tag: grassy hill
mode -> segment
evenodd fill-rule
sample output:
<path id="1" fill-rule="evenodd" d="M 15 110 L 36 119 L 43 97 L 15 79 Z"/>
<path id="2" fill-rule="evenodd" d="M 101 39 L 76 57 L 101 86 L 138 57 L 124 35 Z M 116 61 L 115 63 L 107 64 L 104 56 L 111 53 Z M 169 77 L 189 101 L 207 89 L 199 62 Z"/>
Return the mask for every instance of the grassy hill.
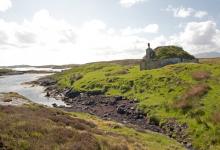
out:
<path id="1" fill-rule="evenodd" d="M 54 75 L 53 78 L 57 80 L 59 88 L 69 87 L 81 92 L 92 91 L 100 91 L 107 95 L 122 95 L 132 99 L 137 99 L 139 102 L 139 108 L 143 109 L 149 116 L 157 119 L 161 123 L 168 118 L 174 118 L 181 123 L 185 123 L 189 126 L 188 131 L 193 142 L 194 147 L 198 149 L 220 149 L 220 66 L 220 61 L 211 59 L 207 59 L 198 64 L 189 63 L 185 64 L 179 64 L 167 66 L 159 69 L 140 71 L 138 65 L 121 65 L 113 63 L 97 63 L 82 65 L 61 73 Z"/>
<path id="2" fill-rule="evenodd" d="M 160 46 L 162 47 L 157 47 L 155 50 L 157 60 L 158 59 L 174 58 L 177 58 L 192 59 L 196 58 L 195 57 L 191 55 L 187 52 L 183 50 L 183 48 L 176 46 Z"/>
<path id="3" fill-rule="evenodd" d="M 184 148 L 176 142 L 162 135 L 150 132 L 140 132 L 117 123 L 109 121 L 104 121 L 90 115 L 78 113 L 67 113 L 59 110 L 36 105 L 28 105 L 19 107 L 11 106 L 0 106 L 0 150 L 41 150 L 39 149 L 47 150 L 118 150 L 143 150 L 148 149 L 155 150 L 159 149 L 164 150 L 183 150 Z"/>

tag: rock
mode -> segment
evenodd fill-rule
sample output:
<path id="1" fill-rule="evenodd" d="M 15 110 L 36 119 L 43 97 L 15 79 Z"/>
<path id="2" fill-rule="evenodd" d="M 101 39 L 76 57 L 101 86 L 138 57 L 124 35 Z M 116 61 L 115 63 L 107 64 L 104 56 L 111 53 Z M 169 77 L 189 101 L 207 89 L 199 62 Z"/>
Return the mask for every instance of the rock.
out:
<path id="1" fill-rule="evenodd" d="M 91 95 L 99 95 L 103 94 L 103 91 L 99 90 L 93 90 L 95 91 L 90 91 L 86 92 L 86 94 Z"/>
<path id="2" fill-rule="evenodd" d="M 132 111 L 136 109 L 133 107 L 130 108 Z"/>
<path id="3" fill-rule="evenodd" d="M 139 101 L 136 99 L 134 99 L 134 103 L 138 103 Z"/>
<path id="4" fill-rule="evenodd" d="M 66 89 L 63 93 L 64 96 L 69 98 L 73 98 L 80 95 L 80 93 L 71 89 Z"/>
<path id="5" fill-rule="evenodd" d="M 128 121 L 125 120 L 121 121 L 125 124 L 128 124 Z"/>
<path id="6" fill-rule="evenodd" d="M 47 97 L 50 97 L 50 93 L 48 92 L 47 91 L 45 96 Z"/>
<path id="7" fill-rule="evenodd" d="M 50 78 L 42 78 L 38 80 L 39 84 L 42 86 L 46 86 L 55 85 L 56 83 L 56 81 Z"/>
<path id="8" fill-rule="evenodd" d="M 82 110 L 86 110 L 90 107 L 85 106 L 87 107 L 82 107 Z"/>
<path id="9" fill-rule="evenodd" d="M 65 108 L 65 106 L 63 105 L 59 105 L 61 106 L 56 106 L 60 108 Z"/>
<path id="10" fill-rule="evenodd" d="M 112 105 L 116 105 L 117 103 L 117 98 L 112 98 L 109 100 L 109 104 Z"/>
<path id="11" fill-rule="evenodd" d="M 192 143 L 187 143 L 186 146 L 188 148 L 192 148 Z"/>
<path id="12" fill-rule="evenodd" d="M 55 103 L 53 103 L 52 105 L 53 107 L 57 107 L 59 106 Z"/>
<path id="13" fill-rule="evenodd" d="M 102 116 L 105 118 L 106 118 L 111 114 L 106 113 Z"/>
<path id="14" fill-rule="evenodd" d="M 124 98 L 121 96 L 116 96 L 114 97 L 116 101 L 120 101 Z"/>
<path id="15" fill-rule="evenodd" d="M 95 105 L 95 100 L 91 100 L 93 99 L 87 101 L 86 100 L 85 105 Z"/>
<path id="16" fill-rule="evenodd" d="M 125 105 L 122 105 L 117 108 L 117 113 L 121 114 L 125 114 L 126 110 L 125 109 Z"/>
<path id="17" fill-rule="evenodd" d="M 80 93 L 80 97 L 82 97 L 83 98 L 89 96 L 85 93 Z"/>

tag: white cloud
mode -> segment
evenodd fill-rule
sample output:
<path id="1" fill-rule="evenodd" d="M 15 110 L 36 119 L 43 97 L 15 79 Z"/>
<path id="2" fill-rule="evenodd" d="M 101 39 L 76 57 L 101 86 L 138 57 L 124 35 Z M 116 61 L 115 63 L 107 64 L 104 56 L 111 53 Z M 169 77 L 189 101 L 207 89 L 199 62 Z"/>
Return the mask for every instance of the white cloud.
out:
<path id="1" fill-rule="evenodd" d="M 208 21 L 204 22 L 191 22 L 186 25 L 184 32 L 181 33 L 181 38 L 184 42 L 195 45 L 204 45 L 212 43 L 213 38 L 216 34 L 216 23 L 212 21 Z"/>
<path id="2" fill-rule="evenodd" d="M 4 20 L 0 20 L 0 46 L 1 56 L 0 63 L 1 65 L 20 64 L 33 64 L 31 65 L 54 64 L 81 63 L 94 61 L 118 59 L 129 58 L 140 58 L 144 53 L 144 48 L 146 47 L 147 39 L 134 35 L 123 35 L 120 30 L 116 30 L 107 26 L 105 23 L 100 20 L 93 20 L 86 22 L 80 26 L 75 26 L 70 24 L 63 20 L 59 20 L 54 17 L 46 10 L 42 10 L 34 14 L 33 19 L 29 20 L 25 20 L 21 23 L 12 22 L 8 22 Z M 144 32 L 148 32 L 149 28 L 154 29 L 155 27 L 151 25 L 142 31 Z"/>
<path id="3" fill-rule="evenodd" d="M 153 48 L 163 45 L 178 45 L 182 46 L 188 51 L 193 53 L 209 51 L 220 50 L 220 31 L 217 27 L 216 23 L 212 21 L 200 22 L 191 22 L 183 26 L 183 31 L 169 37 L 161 35 L 151 39 L 146 38 L 142 35 L 137 35 L 140 33 L 157 33 L 159 29 L 158 24 L 151 24 L 141 28 L 133 28 L 117 30 L 110 27 L 101 20 L 94 20 L 88 21 L 79 26 L 75 26 L 63 20 L 56 19 L 46 10 L 41 10 L 35 14 L 31 20 L 24 20 L 22 23 L 10 22 L 0 19 L 0 50 L 1 54 L 0 65 L 27 64 L 37 65 L 48 64 L 60 64 L 79 63 L 83 63 L 95 61 L 131 58 L 140 58 L 145 54 L 144 50 L 147 46 L 148 42 L 152 43 Z"/>
<path id="4" fill-rule="evenodd" d="M 171 5 L 169 5 L 165 10 L 165 11 L 170 12 L 172 12 L 174 17 L 180 18 L 184 18 L 188 17 L 193 16 L 193 17 L 202 18 L 208 15 L 209 14 L 205 11 L 200 11 L 200 10 L 198 11 L 192 8 L 185 8 L 181 6 L 182 7 L 176 8 Z"/>
<path id="5" fill-rule="evenodd" d="M 215 22 L 211 21 L 206 21 L 204 22 L 191 22 L 186 25 L 185 30 L 181 33 L 180 34 L 180 42 L 182 42 L 186 47 L 191 48 L 191 51 L 198 52 L 202 52 L 213 51 L 217 50 L 218 52 L 220 49 L 220 47 L 219 47 L 216 39 L 220 38 L 220 36 L 216 33 L 218 33 L 218 30 Z"/>
<path id="6" fill-rule="evenodd" d="M 0 0 L 0 11 L 4 12 L 9 9 L 12 5 L 11 0 Z"/>
<path id="7" fill-rule="evenodd" d="M 154 34 L 159 32 L 159 25 L 157 24 L 150 24 L 148 25 L 143 28 L 134 28 L 128 27 L 124 29 L 121 31 L 123 35 L 131 35 L 143 33 L 154 33 Z"/>
<path id="8" fill-rule="evenodd" d="M 216 51 L 220 52 L 220 46 L 219 42 L 220 36 L 220 32 L 215 22 L 213 21 L 207 21 L 203 22 L 190 22 L 187 24 L 186 25 L 183 31 L 177 34 L 173 35 L 169 37 L 165 40 L 165 45 L 170 45 L 170 44 L 174 45 L 178 45 L 181 46 L 189 52 L 193 54 L 205 52 Z"/>
<path id="9" fill-rule="evenodd" d="M 146 33 L 158 33 L 159 29 L 159 25 L 155 24 L 151 24 L 149 25 L 148 25 L 142 30 Z"/>
<path id="10" fill-rule="evenodd" d="M 129 8 L 136 4 L 147 1 L 145 0 L 120 0 L 121 7 L 122 6 L 128 8 Z"/>
<path id="11" fill-rule="evenodd" d="M 215 51 L 220 52 L 220 29 L 219 29 L 214 21 L 208 20 L 209 21 L 197 22 L 190 22 L 183 26 L 183 31 L 180 32 L 166 37 L 162 35 L 151 40 L 148 42 L 151 42 L 152 47 L 156 47 L 162 45 L 177 45 L 182 47 L 187 51 L 193 54 L 201 53 L 206 52 L 210 52 Z"/>
<path id="12" fill-rule="evenodd" d="M 195 15 L 194 16 L 198 18 L 202 18 L 208 15 L 209 14 L 205 11 L 199 11 L 195 12 Z"/>

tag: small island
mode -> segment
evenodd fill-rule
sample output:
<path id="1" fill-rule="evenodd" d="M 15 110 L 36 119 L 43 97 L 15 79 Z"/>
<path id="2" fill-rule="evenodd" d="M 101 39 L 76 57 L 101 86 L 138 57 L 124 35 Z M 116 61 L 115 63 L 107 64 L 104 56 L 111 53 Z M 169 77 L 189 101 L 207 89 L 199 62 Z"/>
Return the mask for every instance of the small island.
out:
<path id="1" fill-rule="evenodd" d="M 141 61 L 140 66 L 140 70 L 146 70 L 155 69 L 163 67 L 167 65 L 181 63 L 187 62 L 194 63 L 198 63 L 198 59 L 197 59 L 192 55 L 191 55 L 187 52 L 183 50 L 183 48 L 176 46 L 165 46 L 157 47 L 157 48 L 153 50 L 150 46 L 150 43 L 148 43 L 148 47 L 146 50 L 146 54 Z"/>

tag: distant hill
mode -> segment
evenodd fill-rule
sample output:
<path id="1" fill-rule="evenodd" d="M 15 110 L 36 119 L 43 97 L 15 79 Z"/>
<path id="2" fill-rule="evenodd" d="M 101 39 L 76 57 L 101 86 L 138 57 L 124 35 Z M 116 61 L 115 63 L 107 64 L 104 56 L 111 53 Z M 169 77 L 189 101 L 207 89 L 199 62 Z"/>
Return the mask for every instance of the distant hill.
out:
<path id="1" fill-rule="evenodd" d="M 181 58 L 190 59 L 194 59 L 195 57 L 191 55 L 187 52 L 183 50 L 183 48 L 176 46 L 160 46 L 162 47 L 158 47 L 154 50 L 156 54 L 156 58 L 160 59 L 175 58 Z"/>
<path id="2" fill-rule="evenodd" d="M 122 60 L 118 60 L 106 61 L 95 62 L 89 63 L 88 64 L 100 63 L 107 64 L 111 63 L 110 64 L 127 65 L 136 65 L 140 64 L 140 61 L 142 60 L 138 59 L 126 59 Z"/>
<path id="3" fill-rule="evenodd" d="M 32 67 L 37 68 L 45 68 L 60 69 L 71 68 L 76 66 L 80 66 L 76 64 L 68 64 L 66 65 L 48 65 L 38 66 L 24 65 L 20 65 L 6 66 L 0 66 L 0 68 L 9 68 L 13 69 L 16 68 L 34 68 Z"/>
<path id="4" fill-rule="evenodd" d="M 215 58 L 220 57 L 220 52 L 211 51 L 213 52 L 208 52 L 196 54 L 195 57 L 198 58 Z"/>

